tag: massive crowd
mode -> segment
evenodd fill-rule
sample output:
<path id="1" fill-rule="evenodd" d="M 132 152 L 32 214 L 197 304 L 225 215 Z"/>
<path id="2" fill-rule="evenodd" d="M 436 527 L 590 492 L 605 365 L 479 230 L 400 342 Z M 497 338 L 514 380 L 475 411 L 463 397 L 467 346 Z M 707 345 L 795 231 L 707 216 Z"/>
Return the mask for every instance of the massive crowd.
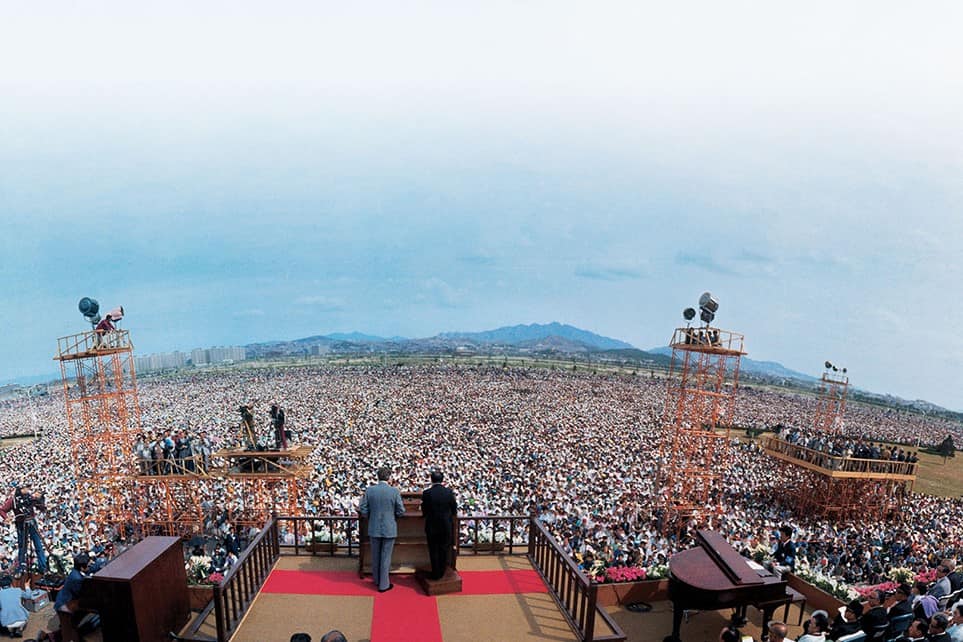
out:
<path id="1" fill-rule="evenodd" d="M 661 534 L 653 500 L 665 380 L 642 375 L 612 375 L 562 370 L 436 365 L 432 366 L 252 368 L 180 375 L 139 383 L 142 427 L 156 434 L 180 433 L 198 440 L 203 432 L 213 452 L 238 442 L 239 403 L 253 404 L 258 435 L 268 444 L 273 438 L 267 413 L 271 402 L 281 403 L 297 441 L 315 447 L 309 461 L 315 472 L 301 496 L 301 509 L 308 515 L 354 515 L 362 492 L 380 465 L 392 467 L 396 486 L 412 491 L 426 486 L 429 468 L 442 468 L 458 498 L 462 515 L 537 514 L 572 555 L 601 559 L 611 565 L 659 565 L 692 542 Z M 894 521 L 866 514 L 835 522 L 797 516 L 777 501 L 788 478 L 754 443 L 734 443 L 732 461 L 709 510 L 710 524 L 743 551 L 769 544 L 773 530 L 782 524 L 792 524 L 803 555 L 824 572 L 854 582 L 875 583 L 894 566 L 932 567 L 942 558 L 963 557 L 963 500 L 913 494 Z M 47 494 L 47 513 L 41 517 L 45 541 L 68 552 L 106 544 L 94 535 L 98 530 L 85 513 L 87 490 L 75 482 L 62 398 L 6 401 L 0 409 L 0 435 L 39 433 L 39 438 L 0 450 L 0 479 L 10 483 L 30 478 Z M 909 445 L 938 443 L 949 434 L 963 444 L 963 428 L 958 423 L 850 403 L 843 431 L 854 445 L 867 435 Z M 811 424 L 815 401 L 810 397 L 761 389 L 740 389 L 733 423 L 741 426 L 803 428 Z M 16 554 L 16 534 L 9 521 L 0 536 L 0 567 L 8 566 Z M 209 483 L 205 506 L 230 511 L 230 499 L 218 495 L 218 485 Z"/>

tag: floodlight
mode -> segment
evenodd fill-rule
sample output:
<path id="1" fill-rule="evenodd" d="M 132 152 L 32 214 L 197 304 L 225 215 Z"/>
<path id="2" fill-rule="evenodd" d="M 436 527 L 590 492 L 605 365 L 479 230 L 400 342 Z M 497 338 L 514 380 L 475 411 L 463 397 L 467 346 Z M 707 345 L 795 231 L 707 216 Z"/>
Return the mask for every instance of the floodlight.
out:
<path id="1" fill-rule="evenodd" d="M 842 371 L 845 375 L 847 372 L 847 368 L 843 367 L 845 368 L 842 368 Z"/>
<path id="2" fill-rule="evenodd" d="M 124 310 L 123 306 L 118 306 L 110 311 L 109 314 L 113 321 L 119 321 L 123 318 L 124 314 Z"/>
<path id="3" fill-rule="evenodd" d="M 701 309 L 706 310 L 714 314 L 718 309 L 719 305 L 717 300 L 712 296 L 710 292 L 704 292 L 699 299 L 699 305 Z"/>
<path id="4" fill-rule="evenodd" d="M 84 297 L 79 301 L 78 308 L 82 315 L 93 325 L 95 325 L 100 322 L 101 318 L 99 314 L 99 305 L 97 301 L 88 297 Z"/>
<path id="5" fill-rule="evenodd" d="M 830 369 L 834 366 L 833 365 L 830 361 L 826 360 L 824 366 L 825 364 L 825 369 L 829 370 Z"/>
<path id="6" fill-rule="evenodd" d="M 710 324 L 714 319 L 714 313 L 705 308 L 703 308 L 700 315 L 700 319 L 707 324 Z"/>
<path id="7" fill-rule="evenodd" d="M 79 310 L 83 316 L 87 317 L 96 315 L 99 311 L 99 305 L 97 301 L 88 297 L 83 297 L 79 302 L 78 306 Z"/>
<path id="8" fill-rule="evenodd" d="M 686 321 L 690 321 L 694 319 L 696 313 L 694 308 L 689 307 L 691 308 L 687 308 L 683 311 L 683 315 Z"/>

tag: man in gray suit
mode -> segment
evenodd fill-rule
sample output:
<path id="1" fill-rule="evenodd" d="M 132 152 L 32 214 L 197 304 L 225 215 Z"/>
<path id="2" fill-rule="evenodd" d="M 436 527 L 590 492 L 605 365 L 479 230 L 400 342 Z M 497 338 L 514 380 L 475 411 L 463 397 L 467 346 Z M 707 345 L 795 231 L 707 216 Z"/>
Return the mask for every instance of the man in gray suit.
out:
<path id="1" fill-rule="evenodd" d="M 383 467 L 377 470 L 378 484 L 367 487 L 359 509 L 361 515 L 368 518 L 368 534 L 370 542 L 372 576 L 378 587 L 378 592 L 385 592 L 392 589 L 394 585 L 389 582 L 389 574 L 392 552 L 397 534 L 396 517 L 404 514 L 405 510 L 399 490 L 387 484 L 391 474 L 388 468 Z"/>

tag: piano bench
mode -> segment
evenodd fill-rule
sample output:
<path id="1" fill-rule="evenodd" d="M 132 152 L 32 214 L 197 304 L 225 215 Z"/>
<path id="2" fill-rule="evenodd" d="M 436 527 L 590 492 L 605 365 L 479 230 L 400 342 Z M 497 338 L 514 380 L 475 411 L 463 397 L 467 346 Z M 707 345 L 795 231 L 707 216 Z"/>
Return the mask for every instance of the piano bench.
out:
<path id="1" fill-rule="evenodd" d="M 792 588 L 787 586 L 787 599 L 785 605 L 783 619 L 788 624 L 789 607 L 794 604 L 799 604 L 799 618 L 796 626 L 801 626 L 805 610 L 807 600 L 806 596 Z"/>

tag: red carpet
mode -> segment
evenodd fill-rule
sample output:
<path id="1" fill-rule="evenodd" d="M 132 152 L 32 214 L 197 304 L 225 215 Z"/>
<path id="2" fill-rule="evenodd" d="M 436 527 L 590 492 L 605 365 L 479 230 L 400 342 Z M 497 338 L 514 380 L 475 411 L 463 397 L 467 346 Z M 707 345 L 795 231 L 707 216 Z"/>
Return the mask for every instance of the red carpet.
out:
<path id="1" fill-rule="evenodd" d="M 549 591 L 535 570 L 517 570 L 509 571 L 494 570 L 490 571 L 468 571 L 460 572 L 462 579 L 462 594 L 472 595 L 495 594 L 540 593 Z"/>
<path id="2" fill-rule="evenodd" d="M 269 593 L 320 595 L 370 596 L 377 595 L 375 585 L 369 580 L 362 580 L 355 571 L 332 571 L 328 572 L 308 571 L 274 570 L 267 579 L 261 591 Z"/>
<path id="3" fill-rule="evenodd" d="M 391 576 L 395 586 L 392 590 L 377 596 L 374 601 L 372 620 L 371 642 L 408 642 L 412 641 L 443 642 L 436 598 L 424 594 L 412 576 Z"/>
<path id="4" fill-rule="evenodd" d="M 443 642 L 436 598 L 424 594 L 412 575 L 391 575 L 395 588 L 380 595 L 371 579 L 361 579 L 355 571 L 311 571 L 273 570 L 261 590 L 266 593 L 313 595 L 374 596 L 372 619 L 371 642 L 405 642 L 415 640 L 422 642 Z M 535 570 L 493 570 L 489 571 L 460 571 L 463 584 L 462 595 L 486 595 L 548 592 Z"/>

